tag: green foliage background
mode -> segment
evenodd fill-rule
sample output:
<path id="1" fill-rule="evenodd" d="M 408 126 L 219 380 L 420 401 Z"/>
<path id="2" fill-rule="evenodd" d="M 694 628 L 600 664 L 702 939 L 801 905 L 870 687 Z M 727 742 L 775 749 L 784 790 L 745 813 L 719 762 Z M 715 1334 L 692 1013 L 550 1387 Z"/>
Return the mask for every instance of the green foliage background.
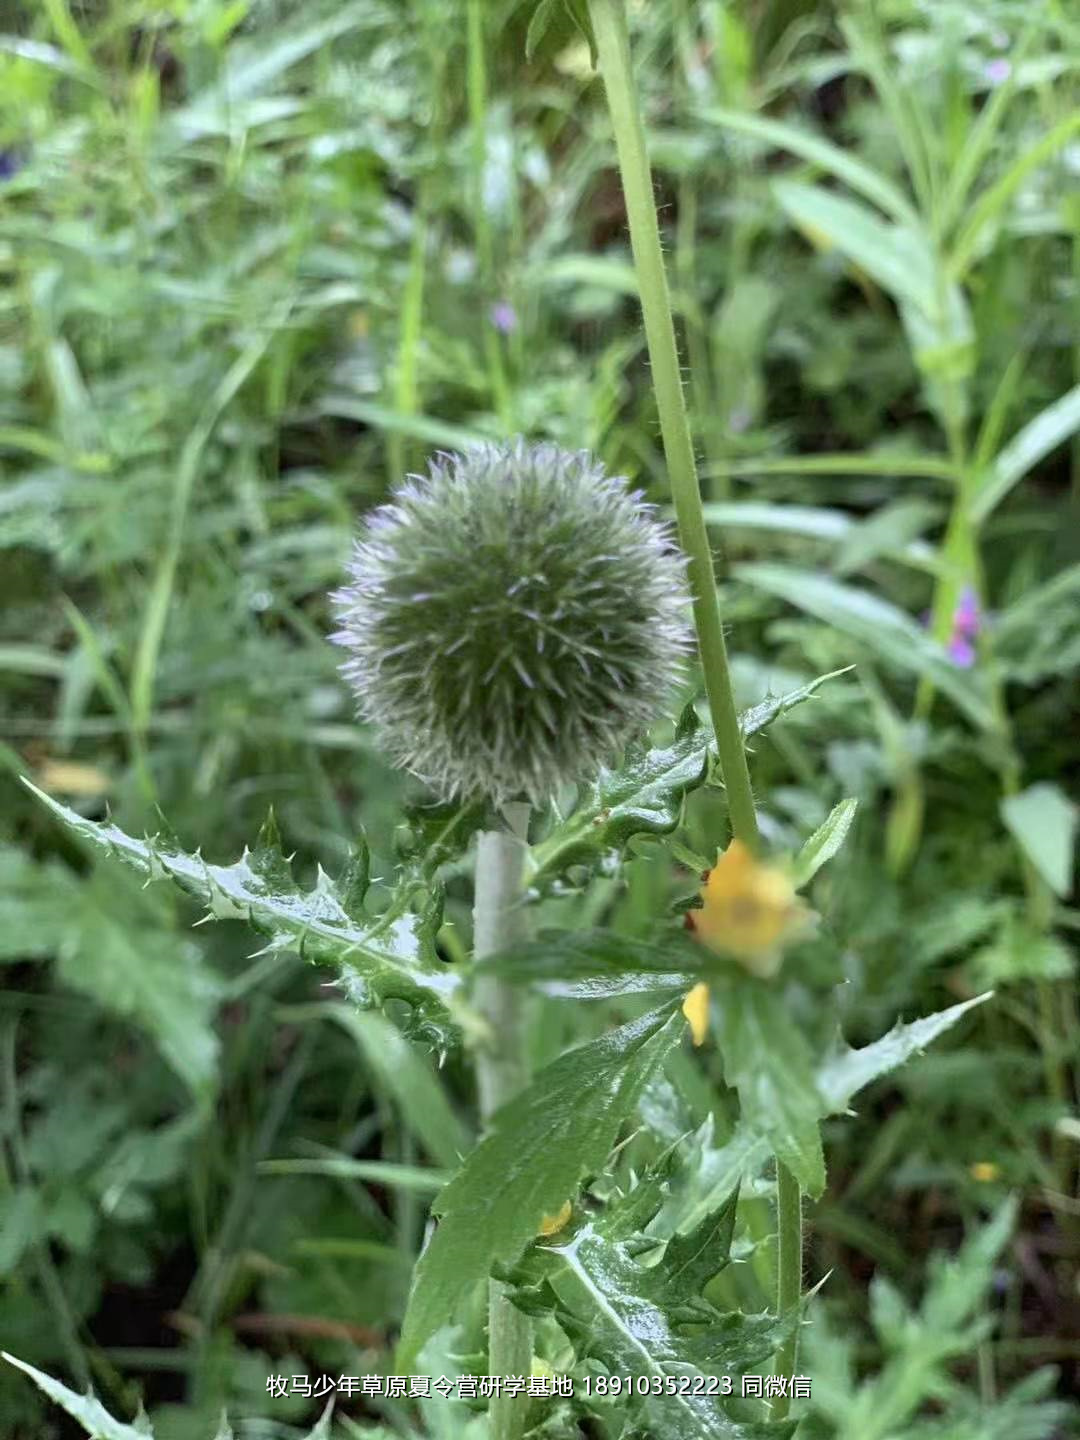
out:
<path id="1" fill-rule="evenodd" d="M 327 607 L 359 515 L 432 449 L 519 433 L 595 450 L 663 505 L 667 494 L 607 112 L 585 42 L 559 7 L 525 59 L 532 4 L 459 0 L 0 0 L 0 1086 L 0 1346 L 131 1420 L 142 1401 L 159 1440 L 211 1437 L 226 1406 L 239 1437 L 302 1436 L 319 1420 L 315 1400 L 268 1397 L 266 1375 L 389 1371 L 430 1199 L 474 1139 L 472 1079 L 439 1016 L 394 1009 L 465 953 L 470 929 L 466 859 L 430 816 L 400 817 L 420 796 L 374 752 L 336 672 Z M 994 987 L 998 993 L 936 1047 L 825 1123 L 828 1189 L 810 1212 L 809 1280 L 829 1275 L 803 1344 L 814 1399 L 798 1411 L 806 1437 L 1053 1437 L 1077 1432 L 1078 1143 L 1073 871 L 1080 631 L 1080 18 L 1054 0 L 747 5 L 668 0 L 629 6 L 738 699 L 746 711 L 854 664 L 753 738 L 752 771 L 768 844 L 795 852 L 846 796 L 860 803 L 845 849 L 812 881 L 819 936 L 788 960 L 788 1019 L 795 1033 L 821 1033 L 831 985 L 851 1044 Z M 691 872 L 724 832 L 719 792 L 699 785 L 707 758 L 685 730 L 657 738 L 657 777 L 613 773 L 539 849 L 538 922 L 640 940 L 696 888 Z M 444 881 L 444 908 L 410 913 L 424 964 L 371 987 L 390 1010 L 357 1011 L 287 942 L 258 951 L 242 896 L 152 885 L 87 844 L 17 782 L 20 774 L 76 810 L 229 866 L 245 851 L 253 885 L 281 880 L 268 809 L 305 890 L 338 873 L 381 914 L 396 874 Z M 597 1334 L 583 1307 L 591 1244 L 639 1271 L 620 1225 L 650 1216 L 627 1183 L 680 1146 L 679 1222 L 704 1224 L 731 1187 L 736 1088 L 754 1068 L 735 995 L 702 1052 L 672 1049 L 636 1101 L 640 1131 L 599 1185 L 612 1200 L 571 1263 L 556 1247 L 531 1250 L 514 1280 L 571 1333 Z M 761 1313 L 773 1296 L 770 1184 L 758 1176 L 745 1190 L 716 1304 Z M 638 1014 L 625 996 L 586 1002 L 557 964 L 529 1040 L 536 1065 Z M 484 1422 L 449 1404 L 367 1406 L 339 1404 L 333 1435 L 461 1435 Z M 81 1434 L 13 1368 L 0 1376 L 2 1440 Z M 955 666 L 944 647 L 962 585 L 976 582 L 990 611 L 975 667 Z M 665 1435 L 656 1411 L 638 1433 L 612 1404 L 591 1416 L 553 1414 L 538 1435 Z M 427 1368 L 478 1370 L 468 1337 L 441 1332 Z M 608 852 L 680 820 L 673 842 L 634 841 L 620 869 Z M 208 904 L 227 924 L 192 928 Z"/>

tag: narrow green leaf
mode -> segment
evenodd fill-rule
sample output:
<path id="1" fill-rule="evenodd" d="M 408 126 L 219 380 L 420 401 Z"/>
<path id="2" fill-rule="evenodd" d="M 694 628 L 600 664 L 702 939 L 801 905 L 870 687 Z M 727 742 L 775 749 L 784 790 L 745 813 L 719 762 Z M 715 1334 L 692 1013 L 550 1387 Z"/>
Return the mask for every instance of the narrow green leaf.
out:
<path id="1" fill-rule="evenodd" d="M 749 1128 L 765 1136 L 778 1158 L 789 1168 L 809 1196 L 816 1198 L 824 1191 L 825 1171 L 818 1121 L 827 1108 L 815 1080 L 813 1057 L 805 1036 L 787 1010 L 782 990 L 748 976 L 734 976 L 718 995 L 721 1020 L 719 1040 L 727 1083 L 738 1090 L 742 1117 Z"/>
<path id="2" fill-rule="evenodd" d="M 836 555 L 835 568 L 841 577 L 865 568 L 881 556 L 897 559 L 921 569 L 940 570 L 935 548 L 919 538 L 926 529 L 940 517 L 939 506 L 925 499 L 911 498 L 884 505 L 865 519 L 855 523 L 845 537 Z"/>
<path id="3" fill-rule="evenodd" d="M 451 1177 L 447 1172 L 387 1162 L 364 1160 L 345 1155 L 329 1155 L 321 1158 L 305 1159 L 272 1159 L 259 1162 L 258 1168 L 261 1173 L 269 1175 L 314 1175 L 342 1179 L 353 1179 L 419 1193 L 434 1193 L 442 1189 Z"/>
<path id="4" fill-rule="evenodd" d="M 538 47 L 544 38 L 561 4 L 561 0 L 539 0 L 530 20 L 526 36 L 525 55 L 527 61 L 531 61 Z"/>
<path id="5" fill-rule="evenodd" d="M 410 1368 L 424 1342 L 452 1317 L 456 1303 L 469 1286 L 487 1276 L 496 1263 L 513 1263 L 537 1232 L 544 1215 L 553 1214 L 576 1192 L 585 1174 L 602 1167 L 645 1082 L 676 1043 L 684 1027 L 683 1018 L 668 1005 L 629 1022 L 591 1042 L 571 1050 L 543 1069 L 523 1092 L 495 1114 L 492 1131 L 468 1156 L 462 1169 L 432 1207 L 441 1221 L 418 1263 L 397 1360 L 402 1369 Z"/>
<path id="6" fill-rule="evenodd" d="M 908 198 L 890 181 L 846 150 L 811 132 L 783 122 L 751 113 L 707 106 L 699 112 L 701 120 L 762 141 L 770 146 L 784 150 L 827 172 L 876 205 L 893 219 L 903 224 L 918 224 L 917 215 Z"/>
<path id="7" fill-rule="evenodd" d="M 82 1426 L 91 1440 L 146 1440 L 150 1433 L 147 1429 L 121 1423 L 113 1418 L 93 1395 L 80 1395 L 47 1374 L 5 1352 L 0 1352 L 0 1357 L 30 1377 L 40 1390 Z"/>
<path id="8" fill-rule="evenodd" d="M 368 1068 L 373 1071 L 386 1091 L 394 1097 L 400 1107 L 405 1125 L 412 1130 L 431 1157 L 439 1164 L 449 1169 L 455 1169 L 472 1144 L 470 1135 L 448 1099 L 446 1090 L 433 1072 L 430 1060 L 385 1017 L 373 1011 L 360 1011 L 350 1005 L 332 1003 L 316 1007 L 318 1012 L 341 1026 L 356 1042 Z M 302 1007 L 310 1014 L 315 1007 Z"/>
<path id="9" fill-rule="evenodd" d="M 597 66 L 598 58 L 597 46 L 587 0 L 564 0 L 565 7 L 573 22 L 588 44 L 591 63 L 595 71 Z"/>
<path id="10" fill-rule="evenodd" d="M 913 225 L 901 226 L 884 221 L 863 205 L 815 186 L 789 181 L 777 181 L 772 188 L 780 204 L 797 226 L 815 241 L 825 241 L 829 247 L 837 249 L 897 300 L 909 302 L 929 316 L 938 310 L 933 254 L 926 236 Z"/>
<path id="11" fill-rule="evenodd" d="M 928 677 L 979 729 L 993 729 L 993 718 L 984 683 L 972 672 L 958 670 L 948 659 L 942 647 L 936 644 L 909 615 L 870 591 L 845 584 L 811 571 L 762 562 L 740 565 L 734 572 L 737 578 L 777 596 L 856 639 L 897 669 Z"/>
<path id="12" fill-rule="evenodd" d="M 847 798 L 834 807 L 825 821 L 804 844 L 795 860 L 793 882 L 797 889 L 806 885 L 816 872 L 840 850 L 854 819 L 858 804 L 857 799 Z"/>
<path id="13" fill-rule="evenodd" d="M 1079 809 L 1055 783 L 1040 782 L 1015 795 L 1004 798 L 1001 802 L 1001 813 L 1006 826 L 1041 877 L 1059 898 L 1067 897 L 1072 887 L 1074 850 Z"/>
<path id="14" fill-rule="evenodd" d="M 1024 179 L 1066 145 L 1080 129 L 1080 111 L 1067 116 L 1018 157 L 1000 179 L 982 194 L 971 210 L 965 225 L 957 237 L 949 261 L 950 272 L 954 279 L 962 281 L 977 255 L 988 228 L 998 217 Z"/>
<path id="15" fill-rule="evenodd" d="M 980 483 L 972 499 L 969 513 L 973 524 L 981 524 L 1013 488 L 1046 456 L 1080 430 L 1080 385 L 1077 385 L 1024 426 L 1001 452 Z"/>

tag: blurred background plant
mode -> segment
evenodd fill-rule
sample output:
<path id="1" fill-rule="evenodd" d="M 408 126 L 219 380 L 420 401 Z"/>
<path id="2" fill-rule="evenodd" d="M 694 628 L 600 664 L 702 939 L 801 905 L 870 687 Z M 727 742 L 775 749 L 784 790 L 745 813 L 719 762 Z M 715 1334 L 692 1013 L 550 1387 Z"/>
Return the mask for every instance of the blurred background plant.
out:
<path id="1" fill-rule="evenodd" d="M 559 9 L 524 60 L 533 5 L 502 0 L 45 0 L 0 0 L 0 902 L 2 1131 L 0 1345 L 130 1415 L 141 1398 L 161 1440 L 210 1436 L 226 1404 L 242 1437 L 306 1434 L 319 1402 L 266 1395 L 267 1374 L 387 1369 L 430 1196 L 470 1142 L 473 1095 L 455 1055 L 441 1069 L 379 1014 L 345 1011 L 319 973 L 282 949 L 255 956 L 243 926 L 191 929 L 197 907 L 85 853 L 16 782 L 21 772 L 83 813 L 154 831 L 159 809 L 186 848 L 231 861 L 273 808 L 302 875 L 341 866 L 362 823 L 383 877 L 415 841 L 398 823 L 410 789 L 359 729 L 325 634 L 356 518 L 432 449 L 519 433 L 596 451 L 662 503 L 667 491 L 606 108 L 585 41 Z M 756 5 L 669 0 L 629 6 L 720 584 L 742 707 L 858 663 L 754 742 L 753 775 L 767 841 L 794 850 L 845 795 L 861 801 L 845 862 L 815 880 L 820 937 L 800 953 L 808 987 L 839 983 L 852 1042 L 994 985 L 998 996 L 920 1062 L 864 1094 L 856 1120 L 829 1123 L 829 1190 L 809 1216 L 809 1275 L 829 1273 L 803 1367 L 815 1380 L 804 1432 L 824 1436 L 1047 1437 L 1076 1432 L 1080 1318 L 1074 859 L 1080 609 L 1080 18 L 1055 0 Z M 699 1173 L 715 1173 L 729 1110 L 718 1051 L 674 1058 L 645 1101 L 656 1134 L 694 1132 Z M 640 935 L 672 898 L 672 855 L 642 846 L 619 877 L 540 903 L 543 916 Z M 0 1381 L 4 1440 L 78 1433 L 12 1369 Z M 620 1017 L 567 1004 L 543 1010 L 530 1043 L 538 1059 Z M 341 1401 L 340 1434 L 408 1433 L 407 1403 Z M 761 1232 L 726 1279 L 733 1301 L 761 1310 L 773 1285 Z M 716 835 L 715 795 L 692 796 L 679 837 L 690 864 Z M 450 875 L 441 947 L 453 958 L 468 930 L 468 889 Z M 431 1436 L 465 1433 L 460 1408 L 433 1399 L 421 1419 Z"/>

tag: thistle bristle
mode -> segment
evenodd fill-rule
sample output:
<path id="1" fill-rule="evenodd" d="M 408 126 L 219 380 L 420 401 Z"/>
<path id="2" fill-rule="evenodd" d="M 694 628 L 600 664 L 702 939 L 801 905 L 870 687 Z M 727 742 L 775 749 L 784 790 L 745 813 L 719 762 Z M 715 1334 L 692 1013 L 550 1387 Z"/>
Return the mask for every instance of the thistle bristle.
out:
<path id="1" fill-rule="evenodd" d="M 462 456 L 437 454 L 425 478 L 409 476 L 383 505 L 367 516 L 349 564 L 350 584 L 331 595 L 339 627 L 330 638 L 350 653 L 340 668 L 357 696 L 359 710 L 395 762 L 419 775 L 446 797 L 546 800 L 563 784 L 586 780 L 661 714 L 680 677 L 690 640 L 685 562 L 669 530 L 624 479 L 608 476 L 594 455 L 519 441 L 480 446 Z"/>

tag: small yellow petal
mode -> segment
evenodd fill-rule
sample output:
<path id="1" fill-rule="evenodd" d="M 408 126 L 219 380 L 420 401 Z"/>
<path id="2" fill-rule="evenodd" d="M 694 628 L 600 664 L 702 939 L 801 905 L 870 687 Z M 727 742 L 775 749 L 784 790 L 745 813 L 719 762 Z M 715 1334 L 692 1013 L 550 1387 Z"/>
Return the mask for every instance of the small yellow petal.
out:
<path id="1" fill-rule="evenodd" d="M 704 1043 L 708 1030 L 710 994 L 708 985 L 700 981 L 686 994 L 681 1009 L 690 1026 L 693 1044 L 698 1047 Z"/>
<path id="2" fill-rule="evenodd" d="M 568 1199 L 554 1216 L 546 1215 L 541 1219 L 538 1234 L 543 1237 L 547 1237 L 557 1233 L 568 1223 L 572 1213 L 572 1202 Z"/>
<path id="3" fill-rule="evenodd" d="M 759 862 L 745 845 L 734 839 L 709 873 L 702 891 L 702 907 L 693 912 L 693 931 L 708 947 L 737 959 L 752 973 L 765 977 L 776 972 L 784 943 L 804 927 L 809 913 L 798 897 L 788 875 L 778 867 Z"/>
<path id="4" fill-rule="evenodd" d="M 983 1183 L 988 1183 L 1000 1178 L 1000 1168 L 996 1163 L 984 1161 L 975 1163 L 970 1166 L 969 1172 L 976 1181 Z"/>

